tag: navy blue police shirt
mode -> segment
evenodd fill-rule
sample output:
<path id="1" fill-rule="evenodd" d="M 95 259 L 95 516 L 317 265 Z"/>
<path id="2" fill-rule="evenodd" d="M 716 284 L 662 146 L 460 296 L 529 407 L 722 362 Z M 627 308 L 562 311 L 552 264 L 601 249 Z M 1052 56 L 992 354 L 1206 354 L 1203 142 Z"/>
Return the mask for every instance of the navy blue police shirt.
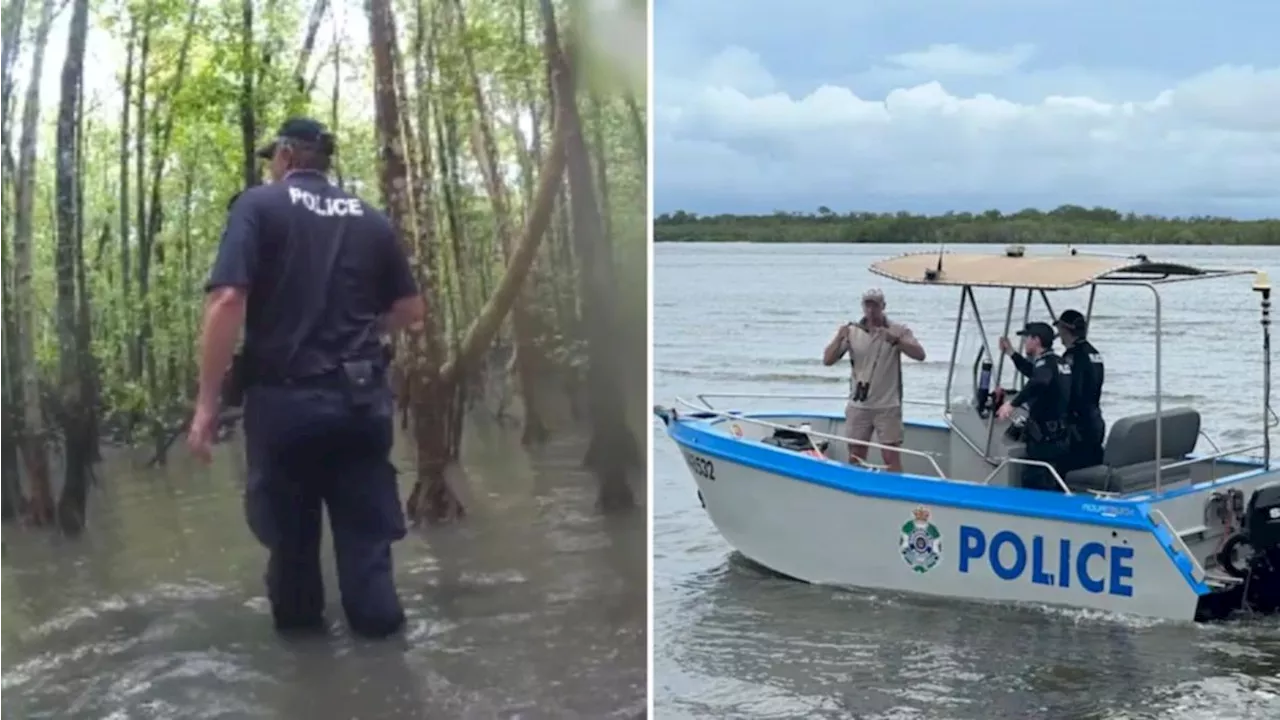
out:
<path id="1" fill-rule="evenodd" d="M 418 294 L 417 285 L 405 254 L 387 217 L 374 207 L 329 183 L 320 172 L 294 171 L 281 182 L 247 189 L 234 200 L 205 292 L 230 286 L 247 290 L 244 351 L 251 375 L 258 378 L 293 379 L 330 372 L 347 360 L 380 358 L 381 354 L 378 321 L 398 300 Z"/>

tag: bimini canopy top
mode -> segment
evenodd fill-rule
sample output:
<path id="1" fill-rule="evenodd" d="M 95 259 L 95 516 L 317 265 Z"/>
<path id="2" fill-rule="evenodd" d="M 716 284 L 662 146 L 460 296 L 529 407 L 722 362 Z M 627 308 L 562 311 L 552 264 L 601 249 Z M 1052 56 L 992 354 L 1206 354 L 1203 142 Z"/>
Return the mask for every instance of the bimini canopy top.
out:
<path id="1" fill-rule="evenodd" d="M 1010 254 L 942 253 L 925 251 L 886 259 L 872 264 L 869 269 L 874 273 L 903 283 L 948 286 L 976 286 L 1049 290 L 1067 290 L 1079 288 L 1100 280 L 1156 281 L 1174 276 L 1182 277 L 1235 274 L 1231 271 L 1216 271 L 1169 263 L 1154 263 L 1144 257 L 1136 258 L 1074 254 L 1036 256 L 1029 254 Z"/>

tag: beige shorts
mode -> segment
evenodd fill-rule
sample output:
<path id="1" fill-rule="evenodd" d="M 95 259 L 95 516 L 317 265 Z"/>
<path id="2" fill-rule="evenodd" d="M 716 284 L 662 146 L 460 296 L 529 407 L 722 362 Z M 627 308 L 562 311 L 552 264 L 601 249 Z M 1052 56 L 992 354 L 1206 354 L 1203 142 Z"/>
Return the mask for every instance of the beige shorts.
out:
<path id="1" fill-rule="evenodd" d="M 874 434 L 876 442 L 886 445 L 901 445 L 904 440 L 904 426 L 901 406 L 875 409 L 846 405 L 844 433 L 849 439 L 867 442 L 872 441 Z"/>

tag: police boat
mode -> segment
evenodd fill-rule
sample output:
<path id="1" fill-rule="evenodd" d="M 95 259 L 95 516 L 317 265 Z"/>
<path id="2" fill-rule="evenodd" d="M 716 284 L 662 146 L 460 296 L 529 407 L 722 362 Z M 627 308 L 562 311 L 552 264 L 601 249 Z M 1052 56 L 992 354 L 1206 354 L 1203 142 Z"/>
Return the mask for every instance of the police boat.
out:
<path id="1" fill-rule="evenodd" d="M 871 272 L 900 283 L 958 288 L 959 303 L 945 395 L 934 419 L 907 419 L 901 474 L 849 461 L 849 440 L 841 436 L 843 413 L 749 412 L 714 408 L 711 398 L 840 399 L 844 396 L 785 396 L 754 393 L 709 393 L 653 409 L 682 453 L 696 483 L 700 502 L 723 538 L 746 558 L 787 577 L 818 584 L 918 593 L 982 601 L 1038 603 L 1182 621 L 1218 619 L 1241 612 L 1273 613 L 1280 609 L 1280 478 L 1271 467 L 1271 429 L 1280 422 L 1270 405 L 1270 283 L 1265 273 L 1246 270 L 1214 270 L 1152 260 L 1071 253 L 1040 257 L 1012 247 L 1003 254 L 917 253 L 872 263 Z M 1008 361 L 992 347 L 978 309 L 977 292 L 1001 291 L 1008 296 L 1003 335 L 1008 336 L 1020 297 L 1024 324 L 1037 298 L 1053 318 L 1052 293 L 1089 288 L 1088 319 L 1099 287 L 1145 287 L 1154 299 L 1154 411 L 1111 420 L 1102 464 L 1061 474 L 1046 464 L 1025 457 L 1017 416 L 1001 421 L 994 412 Z M 1165 407 L 1161 393 L 1163 338 L 1160 293 L 1170 285 L 1250 276 L 1261 304 L 1264 403 L 1258 410 L 1257 438 L 1238 447 L 1219 448 L 1203 429 L 1201 414 L 1193 407 Z M 1032 464 L 1047 468 L 1061 492 L 1021 487 L 1021 475 Z M 967 307 L 981 341 L 971 365 L 959 356 Z M 953 386 L 971 379 L 971 387 L 952 399 Z M 1201 437 L 1213 452 L 1194 452 Z"/>

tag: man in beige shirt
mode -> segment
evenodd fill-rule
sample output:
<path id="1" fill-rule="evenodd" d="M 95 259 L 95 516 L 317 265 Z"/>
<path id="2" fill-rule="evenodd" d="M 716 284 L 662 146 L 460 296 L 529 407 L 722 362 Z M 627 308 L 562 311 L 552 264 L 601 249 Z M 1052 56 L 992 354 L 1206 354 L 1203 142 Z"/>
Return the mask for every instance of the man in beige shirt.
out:
<path id="1" fill-rule="evenodd" d="M 923 362 L 926 352 L 907 326 L 890 321 L 884 313 L 886 303 L 883 293 L 876 288 L 865 292 L 862 298 L 863 317 L 860 321 L 840 326 L 823 353 L 823 365 L 832 366 L 848 353 L 851 365 L 850 394 L 846 409 L 845 435 L 855 442 L 850 444 L 850 462 L 863 464 L 868 454 L 868 443 L 875 434 L 880 445 L 900 447 L 904 439 L 902 399 L 901 355 Z M 891 472 L 902 472 L 901 456 L 897 451 L 882 449 L 883 462 Z"/>

